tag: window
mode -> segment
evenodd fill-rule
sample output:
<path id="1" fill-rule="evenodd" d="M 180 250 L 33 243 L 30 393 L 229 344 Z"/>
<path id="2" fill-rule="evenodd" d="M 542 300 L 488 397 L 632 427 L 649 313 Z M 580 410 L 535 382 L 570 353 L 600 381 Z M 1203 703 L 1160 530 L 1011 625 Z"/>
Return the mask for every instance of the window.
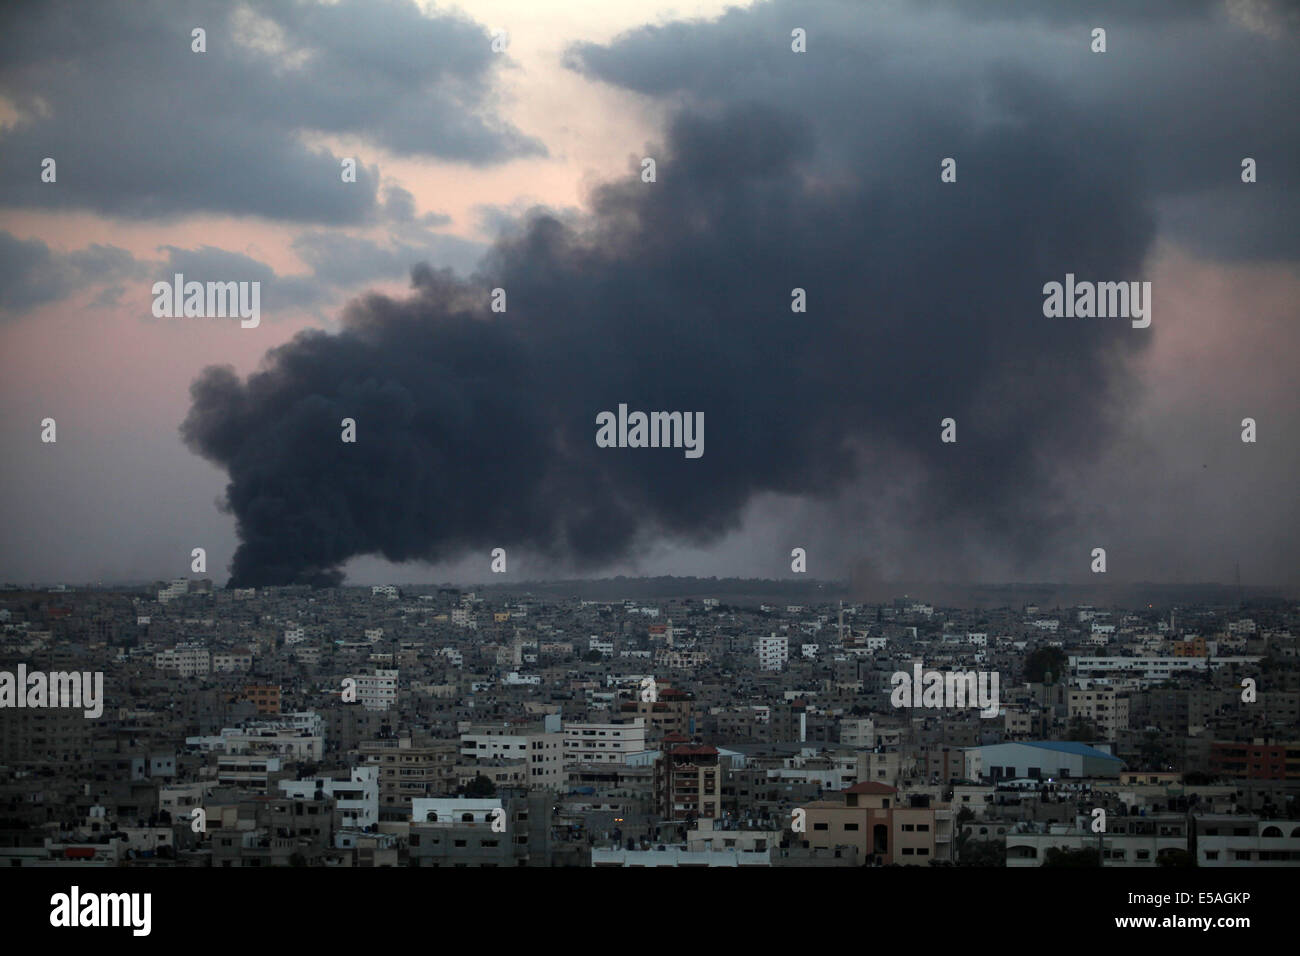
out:
<path id="1" fill-rule="evenodd" d="M 815 831 L 824 831 L 828 830 L 828 823 L 814 823 L 814 827 L 813 827 Z"/>

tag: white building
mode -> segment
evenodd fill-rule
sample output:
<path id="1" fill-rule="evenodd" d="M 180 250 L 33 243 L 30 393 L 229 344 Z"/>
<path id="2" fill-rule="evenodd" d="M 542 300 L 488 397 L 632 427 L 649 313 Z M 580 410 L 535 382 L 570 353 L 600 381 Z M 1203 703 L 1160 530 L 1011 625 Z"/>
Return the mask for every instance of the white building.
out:
<path id="1" fill-rule="evenodd" d="M 517 671 L 513 671 L 506 674 L 502 679 L 502 685 L 521 686 L 537 686 L 541 684 L 541 679 L 540 675 L 534 675 L 522 674 Z"/>
<path id="2" fill-rule="evenodd" d="M 761 669 L 777 671 L 781 670 L 788 661 L 788 637 L 773 633 L 768 636 L 758 638 L 756 642 L 756 651 Z"/>
<path id="3" fill-rule="evenodd" d="M 194 643 L 179 644 L 172 648 L 155 653 L 154 664 L 157 669 L 177 672 L 178 676 L 185 678 L 209 675 L 211 668 L 210 652 L 200 644 Z"/>
<path id="4" fill-rule="evenodd" d="M 397 703 L 399 671 L 395 669 L 377 669 L 371 674 L 362 674 L 354 676 L 357 683 L 357 700 L 366 710 L 387 710 Z"/>
<path id="5" fill-rule="evenodd" d="M 320 778 L 279 782 L 279 787 L 287 796 L 300 799 L 312 799 L 318 791 L 335 800 L 342 826 L 361 829 L 377 824 L 379 807 L 379 766 L 363 766 L 351 769 L 348 779 Z"/>
<path id="6" fill-rule="evenodd" d="M 527 780 L 530 788 L 560 790 L 566 785 L 563 767 L 564 753 L 564 734 L 560 732 L 549 733 L 537 731 L 520 733 L 499 732 L 485 727 L 460 734 L 460 750 L 462 758 L 469 761 L 522 760 L 527 762 Z"/>
<path id="7" fill-rule="evenodd" d="M 174 599 L 180 597 L 187 595 L 189 591 L 189 580 L 184 578 L 176 578 L 168 586 L 158 591 L 157 598 L 158 602 L 165 604 Z"/>
<path id="8" fill-rule="evenodd" d="M 1221 657 L 1215 658 L 1193 657 L 1161 657 L 1157 656 L 1131 657 L 1091 657 L 1071 655 L 1068 659 L 1072 674 L 1079 677 L 1093 675 L 1107 675 L 1134 671 L 1149 680 L 1164 680 L 1176 675 L 1204 670 L 1208 667 L 1216 668 L 1225 664 L 1251 664 L 1259 662 L 1260 657 Z"/>
<path id="9" fill-rule="evenodd" d="M 570 722 L 564 725 L 563 758 L 566 764 L 579 762 L 624 764 L 631 754 L 642 752 L 646 749 L 646 735 L 644 718 L 636 718 L 633 722 L 607 724 Z"/>
<path id="10" fill-rule="evenodd" d="M 593 847 L 591 854 L 593 867 L 714 867 L 771 866 L 771 848 L 761 851 L 745 851 L 733 847 L 691 851 L 680 845 L 669 845 L 661 849 L 639 850 L 616 849 Z"/>
<path id="11" fill-rule="evenodd" d="M 505 808 L 500 798 L 418 798 L 412 798 L 412 811 L 411 822 L 437 824 L 449 827 L 460 827 L 471 824 L 490 827 L 495 817 L 499 820 Z"/>
<path id="12" fill-rule="evenodd" d="M 1197 862 L 1198 867 L 1291 866 L 1300 865 L 1300 822 L 1293 820 L 1261 820 L 1256 818 L 1225 814 L 1195 817 Z"/>

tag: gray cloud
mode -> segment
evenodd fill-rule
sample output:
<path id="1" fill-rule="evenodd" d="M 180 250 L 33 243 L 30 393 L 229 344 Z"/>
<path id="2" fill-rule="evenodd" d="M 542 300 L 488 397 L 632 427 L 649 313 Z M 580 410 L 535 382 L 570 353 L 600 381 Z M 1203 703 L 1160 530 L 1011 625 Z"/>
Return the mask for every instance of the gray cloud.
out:
<path id="1" fill-rule="evenodd" d="M 483 244 L 433 232 L 412 222 L 391 228 L 389 242 L 385 244 L 370 239 L 339 234 L 331 231 L 316 231 L 303 234 L 294 240 L 293 249 L 312 269 L 318 281 L 333 287 L 346 288 L 381 279 L 400 278 L 409 274 L 413 266 L 422 263 L 432 263 L 464 273 L 471 271 L 486 249 Z"/>
<path id="2" fill-rule="evenodd" d="M 239 7 L 211 0 L 149 0 L 145 2 L 6 4 L 0 14 L 0 92 L 18 106 L 22 119 L 0 136 L 0 205 L 83 208 L 131 219 L 211 212 L 315 222 L 358 222 L 378 216 L 375 167 L 361 163 L 356 184 L 343 184 L 339 155 L 304 144 L 303 133 L 354 134 L 396 153 L 434 157 L 480 165 L 546 152 L 540 143 L 512 128 L 493 113 L 492 77 L 502 57 L 491 52 L 487 30 L 458 14 L 425 15 L 410 1 L 277 4 L 261 0 Z M 58 161 L 58 183 L 39 182 L 42 158 Z M 191 52 L 191 28 L 207 29 L 207 53 Z"/>
<path id="3" fill-rule="evenodd" d="M 21 240 L 6 232 L 0 231 L 0 311 L 17 314 L 65 297 L 94 285 L 142 276 L 145 270 L 126 250 L 110 245 L 94 244 L 84 249 L 66 253 L 59 253 L 40 240 Z"/>
<path id="4" fill-rule="evenodd" d="M 0 230 L 0 313 L 18 315 L 92 287 L 104 286 L 90 304 L 107 307 L 119 304 L 126 289 L 124 280 L 170 281 L 179 272 L 189 281 L 260 281 L 262 307 L 271 319 L 277 311 L 319 308 L 338 301 L 339 291 L 408 274 L 414 265 L 431 262 L 468 274 L 487 248 L 481 244 L 433 232 L 413 220 L 392 224 L 387 244 L 331 231 L 305 232 L 291 245 L 312 270 L 307 275 L 279 275 L 268 265 L 248 255 L 205 245 L 193 250 L 174 246 L 161 246 L 162 260 L 139 260 L 124 249 L 99 243 L 68 253 L 59 253 L 40 240 L 22 240 Z"/>
<path id="5" fill-rule="evenodd" d="M 719 104 L 743 97 L 805 114 L 822 142 L 839 142 L 841 155 L 858 163 L 852 175 L 896 180 L 919 166 L 928 172 L 938 156 L 962 157 L 965 119 L 989 129 L 1014 124 L 1045 142 L 1087 154 L 1090 163 L 1138 185 L 1159 216 L 1161 231 L 1226 259 L 1296 259 L 1300 251 L 1300 131 L 1291 114 L 1300 95 L 1300 13 L 1277 2 L 1185 2 L 1077 4 L 936 0 L 923 4 L 878 2 L 867 15 L 859 2 L 765 3 L 704 23 L 675 23 L 639 28 L 606 45 L 575 43 L 566 54 L 567 65 L 591 77 L 648 95 Z M 807 30 L 809 53 L 790 53 L 790 30 L 797 26 Z M 1258 183 L 1241 183 L 1241 160 L 1249 155 L 1259 163 Z M 1090 52 L 1091 27 L 1107 27 L 1108 53 Z M 1062 179 L 1062 168 L 1025 167 L 1028 176 Z"/>

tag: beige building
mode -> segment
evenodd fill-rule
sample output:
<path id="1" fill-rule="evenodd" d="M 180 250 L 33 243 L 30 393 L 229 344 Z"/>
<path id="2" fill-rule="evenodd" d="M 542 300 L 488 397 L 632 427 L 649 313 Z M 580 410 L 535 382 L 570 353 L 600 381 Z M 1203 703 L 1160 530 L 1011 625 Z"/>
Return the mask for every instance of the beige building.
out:
<path id="1" fill-rule="evenodd" d="M 1095 687 L 1082 690 L 1071 690 L 1068 697 L 1069 719 L 1081 718 L 1086 719 L 1101 731 L 1107 740 L 1115 740 L 1119 730 L 1128 730 L 1129 716 L 1129 699 L 1125 696 L 1119 696 L 1114 689 Z"/>
<path id="2" fill-rule="evenodd" d="M 670 735 L 664 739 L 664 751 L 655 764 L 655 787 L 658 811 L 664 818 L 671 820 L 715 818 L 721 817 L 722 789 L 722 769 L 717 749 L 688 741 L 679 735 Z"/>
<path id="3" fill-rule="evenodd" d="M 877 783 L 857 783 L 843 792 L 843 800 L 818 801 L 805 806 L 804 837 L 810 848 L 828 850 L 845 846 L 856 848 L 860 858 L 877 864 L 927 865 L 931 860 L 952 861 L 953 813 L 949 804 L 934 804 L 925 796 L 901 797 L 895 788 Z"/>
<path id="4" fill-rule="evenodd" d="M 457 784 L 456 767 L 459 746 L 456 740 L 432 740 L 417 742 L 408 737 L 397 740 L 364 741 L 358 747 L 362 763 L 379 767 L 380 796 L 379 801 L 381 817 L 390 819 L 409 817 L 412 799 L 436 797 L 453 792 Z"/>

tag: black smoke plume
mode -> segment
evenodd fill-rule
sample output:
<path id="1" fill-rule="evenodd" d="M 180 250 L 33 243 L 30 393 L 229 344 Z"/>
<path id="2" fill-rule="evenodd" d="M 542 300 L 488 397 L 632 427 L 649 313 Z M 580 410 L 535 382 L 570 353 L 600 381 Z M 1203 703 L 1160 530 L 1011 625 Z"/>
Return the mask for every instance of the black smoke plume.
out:
<path id="1" fill-rule="evenodd" d="M 1042 316 L 1043 283 L 1064 278 L 1137 281 L 1154 226 L 1117 156 L 1083 160 L 1088 124 L 980 126 L 957 122 L 940 147 L 930 126 L 874 132 L 879 154 L 838 155 L 799 115 L 759 104 L 679 110 L 657 150 L 657 183 L 642 183 L 638 169 L 596 190 L 580 221 L 535 211 L 517 233 L 499 240 L 471 279 L 419 265 L 408 299 L 369 294 L 348 306 L 340 333 L 306 332 L 270 354 L 263 370 L 242 381 L 228 368 L 208 367 L 192 386 L 193 405 L 181 431 L 190 447 L 230 472 L 227 500 L 241 538 L 229 584 L 337 583 L 348 558 L 376 554 L 395 561 L 453 559 L 469 549 L 520 548 L 577 569 L 596 569 L 656 540 L 708 543 L 737 526 L 743 507 L 760 491 L 827 497 L 852 486 L 870 492 L 908 476 L 910 512 L 895 516 L 920 528 L 976 528 L 991 542 L 1022 554 L 1060 520 L 1051 501 L 1051 476 L 1063 461 L 1082 460 L 1098 448 L 1129 385 L 1126 356 L 1147 338 L 1123 319 L 1049 319 Z M 595 446 L 596 415 L 623 402 L 631 409 L 705 412 L 705 453 L 694 461 L 677 449 L 605 449 Z M 940 183 L 940 158 L 959 156 L 959 182 Z M 940 443 L 940 420 L 958 421 L 958 443 Z M 489 311 L 490 289 L 506 289 L 508 312 Z M 357 443 L 340 442 L 340 420 L 356 419 Z M 808 313 L 791 312 L 791 289 L 806 289 Z"/>

